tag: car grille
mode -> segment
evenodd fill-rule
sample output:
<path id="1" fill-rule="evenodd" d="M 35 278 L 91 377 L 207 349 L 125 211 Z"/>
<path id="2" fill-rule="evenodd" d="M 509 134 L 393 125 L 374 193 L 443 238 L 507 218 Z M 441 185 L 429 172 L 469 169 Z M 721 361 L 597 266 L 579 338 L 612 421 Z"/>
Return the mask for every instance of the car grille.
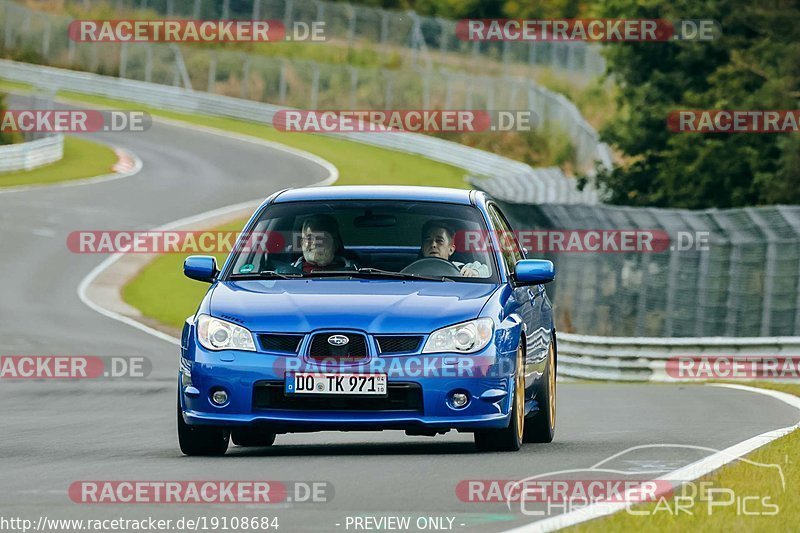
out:
<path id="1" fill-rule="evenodd" d="M 300 344 L 303 338 L 303 335 L 280 334 L 259 334 L 258 337 L 263 351 L 276 352 L 297 353 Z"/>
<path id="2" fill-rule="evenodd" d="M 422 336 L 402 336 L 392 335 L 390 336 L 376 336 L 375 338 L 379 349 L 382 354 L 405 353 L 414 352 L 418 349 L 422 339 Z"/>
<path id="3" fill-rule="evenodd" d="M 367 348 L 365 336 L 360 334 L 348 332 L 327 332 L 314 335 L 309 350 L 309 357 L 315 359 L 324 359 L 329 358 L 353 360 L 362 360 L 367 358 Z M 344 336 L 348 338 L 349 342 L 342 346 L 337 346 L 331 345 L 327 340 L 333 336 Z"/>
<path id="4" fill-rule="evenodd" d="M 386 411 L 423 412 L 423 403 L 422 390 L 419 384 L 411 383 L 388 383 L 387 396 L 345 396 L 285 395 L 284 390 L 284 381 L 258 381 L 254 386 L 253 408 L 258 409 L 320 411 Z"/>

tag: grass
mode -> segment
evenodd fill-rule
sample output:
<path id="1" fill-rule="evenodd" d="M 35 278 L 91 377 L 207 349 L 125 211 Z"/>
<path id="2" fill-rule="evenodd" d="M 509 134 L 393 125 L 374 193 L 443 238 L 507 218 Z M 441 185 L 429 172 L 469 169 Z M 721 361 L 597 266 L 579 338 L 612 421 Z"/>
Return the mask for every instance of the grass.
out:
<path id="1" fill-rule="evenodd" d="M 800 494 L 796 484 L 800 476 L 800 465 L 795 458 L 800 447 L 800 431 L 796 431 L 761 448 L 746 456 L 748 460 L 764 464 L 777 464 L 782 468 L 786 483 L 785 491 L 781 486 L 780 477 L 774 468 L 766 468 L 740 461 L 735 462 L 701 479 L 716 489 L 732 489 L 740 502 L 745 498 L 756 497 L 747 501 L 747 511 L 774 512 L 772 505 L 778 505 L 778 512 L 774 516 L 746 515 L 737 512 L 736 505 L 709 507 L 708 495 L 701 490 L 699 496 L 683 502 L 686 512 L 675 514 L 675 500 L 651 503 L 633 507 L 634 511 L 648 511 L 647 515 L 636 516 L 623 512 L 601 519 L 585 523 L 567 530 L 571 532 L 586 532 L 600 530 L 610 532 L 628 532 L 645 530 L 674 532 L 691 531 L 717 531 L 766 532 L 795 530 L 800 521 Z M 800 396 L 800 385 L 789 383 L 763 382 L 747 382 L 752 386 L 776 390 Z M 719 503 L 728 496 L 717 493 L 715 501 Z"/>
<path id="2" fill-rule="evenodd" d="M 57 162 L 31 170 L 0 173 L 0 188 L 27 185 L 49 184 L 59 182 L 93 177 L 109 173 L 112 166 L 117 160 L 117 156 L 113 150 L 105 145 L 84 139 L 65 135 L 63 158 Z"/>
<path id="3" fill-rule="evenodd" d="M 178 331 L 187 317 L 195 312 L 203 296 L 208 289 L 208 284 L 188 279 L 183 276 L 182 265 L 185 258 L 184 254 L 163 254 L 150 263 L 133 279 L 122 288 L 122 297 L 127 303 L 139 309 L 148 317 L 156 320 L 177 335 Z M 219 227 L 216 231 L 240 231 L 247 220 L 241 220 Z M 228 254 L 216 252 L 215 256 L 220 268 Z M 164 298 L 164 294 L 169 294 L 169 298 Z"/>

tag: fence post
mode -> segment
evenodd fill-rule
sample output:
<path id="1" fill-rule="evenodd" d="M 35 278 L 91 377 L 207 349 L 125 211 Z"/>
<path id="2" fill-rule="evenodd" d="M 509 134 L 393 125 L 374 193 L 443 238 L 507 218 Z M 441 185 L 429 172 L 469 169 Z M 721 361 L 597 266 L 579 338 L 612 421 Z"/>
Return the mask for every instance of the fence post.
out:
<path id="1" fill-rule="evenodd" d="M 91 71 L 95 72 L 98 70 L 99 62 L 98 48 L 98 44 L 91 44 L 91 50 L 90 67 Z"/>
<path id="2" fill-rule="evenodd" d="M 4 32 L 4 47 L 7 51 L 12 46 L 13 34 L 13 19 L 8 8 L 11 5 L 7 5 L 6 21 Z"/>
<path id="3" fill-rule="evenodd" d="M 194 0 L 193 10 L 193 14 L 192 16 L 194 20 L 196 20 L 200 19 L 201 15 L 201 1 L 203 0 Z"/>
<path id="4" fill-rule="evenodd" d="M 259 20 L 260 14 L 260 6 L 261 0 L 254 0 L 252 14 L 252 19 L 255 20 Z"/>
<path id="5" fill-rule="evenodd" d="M 528 51 L 528 61 L 529 65 L 532 65 L 536 63 L 537 49 L 535 45 L 535 42 L 531 41 L 529 44 Z"/>
<path id="6" fill-rule="evenodd" d="M 281 63 L 280 75 L 279 80 L 279 103 L 284 104 L 286 100 L 287 86 L 287 63 L 285 59 Z"/>
<path id="7" fill-rule="evenodd" d="M 46 58 L 48 57 L 50 44 L 51 30 L 51 22 L 49 16 L 43 13 L 42 16 L 44 21 L 44 25 L 42 47 L 42 56 Z"/>
<path id="8" fill-rule="evenodd" d="M 357 68 L 351 67 L 347 67 L 350 75 L 350 90 L 349 105 L 350 109 L 356 109 L 356 101 L 357 91 L 359 72 Z"/>
<path id="9" fill-rule="evenodd" d="M 150 82 L 152 81 L 153 59 L 153 48 L 151 44 L 147 44 L 145 50 L 145 70 L 144 75 L 145 81 Z"/>
<path id="10" fill-rule="evenodd" d="M 127 48 L 128 43 L 123 41 L 120 45 L 119 68 L 119 78 L 126 78 L 128 49 Z"/>
<path id="11" fill-rule="evenodd" d="M 249 81 L 251 62 L 251 54 L 243 54 L 244 56 L 242 71 L 242 77 L 240 87 L 240 97 L 244 99 L 249 99 Z"/>
<path id="12" fill-rule="evenodd" d="M 388 71 L 382 71 L 382 75 L 386 81 L 386 87 L 384 103 L 384 109 L 388 110 L 391 109 L 393 100 L 393 86 L 394 78 L 393 74 Z"/>
<path id="13" fill-rule="evenodd" d="M 381 22 L 380 43 L 385 44 L 388 38 L 389 26 L 388 27 L 389 14 L 386 10 L 380 9 L 381 17 Z"/>
<path id="14" fill-rule="evenodd" d="M 314 0 L 314 3 L 316 7 L 316 20 L 319 21 L 324 21 L 325 4 L 319 0 Z"/>
<path id="15" fill-rule="evenodd" d="M 347 12 L 348 16 L 348 22 L 347 37 L 348 43 L 352 43 L 355 36 L 356 12 L 352 5 L 348 4 L 345 4 L 345 8 Z"/>
<path id="16" fill-rule="evenodd" d="M 208 79 L 207 92 L 214 94 L 215 90 L 216 74 L 217 54 L 213 51 L 210 57 Z"/>
<path id="17" fill-rule="evenodd" d="M 440 37 L 439 48 L 442 53 L 447 52 L 448 38 L 448 34 L 447 30 L 448 26 L 445 19 L 437 16 L 436 20 L 439 24 L 440 30 Z"/>
<path id="18" fill-rule="evenodd" d="M 68 39 L 68 45 L 67 43 L 68 51 L 68 61 L 70 64 L 74 63 L 75 59 L 76 51 L 76 43 L 73 39 Z"/>
<path id="19" fill-rule="evenodd" d="M 291 25 L 293 13 L 293 0 L 286 0 L 284 12 L 284 16 L 283 20 L 285 28 L 288 30 Z"/>
<path id="20" fill-rule="evenodd" d="M 312 88 L 310 96 L 310 109 L 316 109 L 317 107 L 319 88 L 319 67 L 315 62 L 312 66 Z"/>
<path id="21" fill-rule="evenodd" d="M 510 60 L 509 61 L 510 51 L 510 41 L 506 40 L 503 40 L 502 45 L 502 51 L 501 60 L 505 71 L 507 72 Z"/>
<path id="22" fill-rule="evenodd" d="M 223 0 L 222 11 L 221 19 L 225 20 L 229 18 L 229 16 L 230 0 Z"/>
<path id="23" fill-rule="evenodd" d="M 430 71 L 426 71 L 423 75 L 423 109 L 427 110 L 431 109 L 431 101 L 430 89 L 431 81 L 430 77 L 431 75 Z"/>

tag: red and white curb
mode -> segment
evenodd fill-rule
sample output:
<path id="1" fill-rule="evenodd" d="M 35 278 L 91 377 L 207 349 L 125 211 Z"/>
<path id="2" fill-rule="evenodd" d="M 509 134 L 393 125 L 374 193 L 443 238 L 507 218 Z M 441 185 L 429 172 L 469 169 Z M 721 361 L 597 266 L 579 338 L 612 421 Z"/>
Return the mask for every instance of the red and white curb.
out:
<path id="1" fill-rule="evenodd" d="M 138 173 L 142 169 L 143 164 L 140 158 L 126 149 L 111 146 L 119 159 L 112 167 L 112 173 L 86 178 L 54 183 L 36 184 L 16 187 L 0 188 L 0 194 L 5 194 L 29 191 L 43 189 L 51 189 L 81 186 L 103 182 L 111 181 L 132 176 Z"/>
<path id="2" fill-rule="evenodd" d="M 116 173 L 121 174 L 128 174 L 135 171 L 137 167 L 137 160 L 136 158 L 124 150 L 117 148 L 114 149 L 119 161 L 112 166 L 112 170 Z M 141 165 L 141 160 L 138 164 Z"/>

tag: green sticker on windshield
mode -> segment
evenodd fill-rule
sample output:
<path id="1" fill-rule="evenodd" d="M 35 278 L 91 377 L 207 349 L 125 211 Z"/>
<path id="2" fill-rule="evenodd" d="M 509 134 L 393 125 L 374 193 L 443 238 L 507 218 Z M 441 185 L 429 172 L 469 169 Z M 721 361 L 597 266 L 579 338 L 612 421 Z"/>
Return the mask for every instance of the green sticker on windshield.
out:
<path id="1" fill-rule="evenodd" d="M 252 264 L 245 264 L 239 269 L 239 273 L 249 273 L 253 271 L 254 269 L 254 265 Z"/>

